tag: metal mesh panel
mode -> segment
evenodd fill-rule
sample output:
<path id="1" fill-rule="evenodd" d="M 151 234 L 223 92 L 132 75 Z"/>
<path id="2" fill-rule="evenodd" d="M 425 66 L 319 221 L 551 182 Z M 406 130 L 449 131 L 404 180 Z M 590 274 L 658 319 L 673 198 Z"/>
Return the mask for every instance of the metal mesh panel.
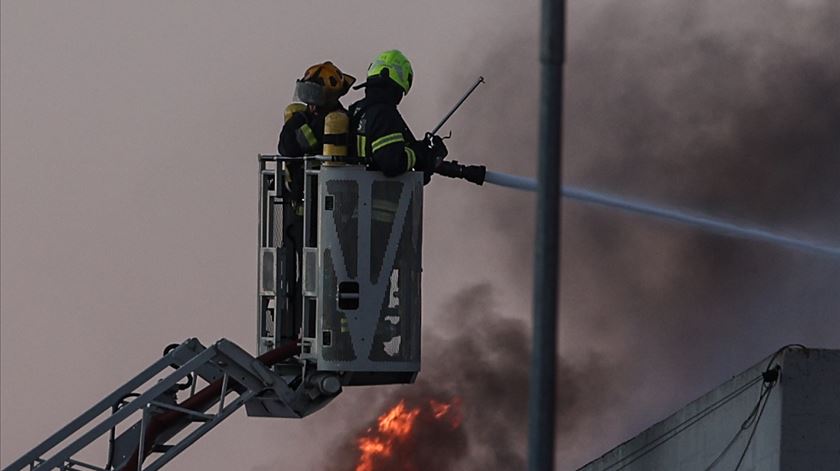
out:
<path id="1" fill-rule="evenodd" d="M 316 295 L 318 273 L 317 272 L 317 249 L 303 249 L 303 264 L 305 272 L 303 292 L 307 295 Z"/>
<path id="2" fill-rule="evenodd" d="M 322 307 L 321 339 L 322 343 L 321 354 L 324 359 L 330 361 L 351 361 L 356 359 L 351 337 L 345 313 L 339 310 L 336 302 L 323 302 Z M 322 284 L 323 300 L 335 300 L 337 296 L 337 282 L 331 250 L 324 250 L 324 275 Z M 323 346 L 323 334 L 329 331 L 330 346 Z"/>
<path id="3" fill-rule="evenodd" d="M 263 248 L 261 251 L 261 256 L 260 291 L 260 295 L 274 295 L 276 290 L 276 249 L 272 248 Z"/>
<path id="4" fill-rule="evenodd" d="M 392 226 L 403 186 L 401 181 L 377 181 L 372 184 L 371 246 L 370 255 L 371 283 L 376 283 L 379 278 L 385 253 L 392 230 Z"/>
<path id="5" fill-rule="evenodd" d="M 421 240 L 422 208 L 419 197 L 414 196 L 410 204 L 406 215 L 394 265 L 390 268 L 391 272 L 388 284 L 387 294 L 383 300 L 373 346 L 370 357 L 372 361 L 420 361 L 420 306 Z"/>
<path id="6" fill-rule="evenodd" d="M 319 313 L 319 328 L 318 371 L 348 371 L 347 385 L 366 384 L 388 384 L 412 382 L 420 368 L 420 250 L 422 214 L 422 175 L 413 173 L 390 179 L 377 172 L 370 172 L 360 167 L 322 167 L 318 176 L 320 187 L 319 260 L 320 280 L 318 285 Z"/>
<path id="7" fill-rule="evenodd" d="M 358 266 L 358 209 L 359 195 L 357 182 L 348 180 L 335 180 L 326 182 L 327 196 L 333 198 L 331 211 L 343 257 L 347 275 L 352 279 L 357 278 Z"/>
<path id="8" fill-rule="evenodd" d="M 282 241 L 280 236 L 284 233 L 282 232 L 283 218 L 283 208 L 281 204 L 275 204 L 271 202 L 273 217 L 273 224 L 272 228 L 273 240 L 272 246 L 277 247 L 281 246 Z"/>

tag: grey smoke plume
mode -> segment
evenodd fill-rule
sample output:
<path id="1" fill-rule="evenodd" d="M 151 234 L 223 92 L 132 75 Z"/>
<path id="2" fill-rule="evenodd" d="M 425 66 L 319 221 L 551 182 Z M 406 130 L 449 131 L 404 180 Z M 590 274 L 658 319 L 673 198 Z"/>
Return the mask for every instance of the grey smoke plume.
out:
<path id="1" fill-rule="evenodd" d="M 669 2 L 606 2 L 590 9 L 570 7 L 571 39 L 567 64 L 565 182 L 751 222 L 836 243 L 840 238 L 840 132 L 840 89 L 840 63 L 833 52 L 840 46 L 840 12 L 835 2 Z M 588 347 L 644 363 L 645 370 L 678 381 L 680 391 L 710 386 L 793 337 L 821 344 L 840 342 L 837 332 L 824 329 L 840 306 L 837 262 L 721 237 L 676 226 L 575 204 L 564 204 L 563 331 L 577 333 L 567 344 L 574 347 L 577 338 L 587 338 Z M 492 133 L 470 136 L 470 142 L 500 136 L 482 155 L 491 167 L 509 172 L 511 156 L 533 155 L 534 111 L 512 115 L 519 107 L 495 121 L 491 112 L 480 113 Z M 531 205 L 518 194 L 493 199 L 488 206 L 495 216 L 495 228 L 507 235 L 508 266 L 514 267 L 510 281 L 527 280 L 528 267 L 515 263 L 532 245 L 531 221 L 523 221 L 522 208 Z M 526 56 L 526 41 L 513 41 L 500 60 Z M 529 90 L 528 76 L 505 76 L 507 90 Z M 517 94 L 517 103 L 532 103 L 528 95 Z M 526 66 L 503 65 L 504 70 L 529 70 Z M 691 397 L 684 391 L 670 405 Z M 702 365 L 728 365 L 717 369 Z M 523 299 L 530 293 L 523 285 Z"/>
<path id="2" fill-rule="evenodd" d="M 840 133 L 840 63 L 833 52 L 839 47 L 840 8 L 833 2 L 681 2 L 677 4 L 651 1 L 632 6 L 615 1 L 591 23 L 569 59 L 570 88 L 581 92 L 568 94 L 569 177 L 617 193 L 633 195 L 833 241 L 840 241 Z M 840 306 L 837 262 L 744 242 L 582 207 L 569 207 L 566 229 L 572 251 L 564 268 L 565 280 L 581 274 L 603 283 L 599 290 L 608 293 L 601 319 L 620 328 L 615 337 L 628 351 L 645 358 L 682 385 L 706 376 L 708 386 L 782 344 L 793 336 L 814 343 L 839 343 L 837 333 L 823 333 Z M 596 336 L 601 327 L 596 324 L 587 328 Z M 634 339 L 646 339 L 647 345 L 636 345 Z M 565 310 L 575 316 L 576 305 Z"/>
<path id="3" fill-rule="evenodd" d="M 528 373 L 527 362 L 530 355 L 529 335 L 526 323 L 519 319 L 501 316 L 494 307 L 495 300 L 489 284 L 479 284 L 464 289 L 448 303 L 447 311 L 466 327 L 446 336 L 431 336 L 424 338 L 424 365 L 431 365 L 416 384 L 398 388 L 379 401 L 382 405 L 380 413 L 404 399 L 408 405 L 421 405 L 430 399 L 446 402 L 458 397 L 463 420 L 460 427 L 454 428 L 447 423 L 433 420 L 423 420 L 416 424 L 415 439 L 399 447 L 390 459 L 377 462 L 375 469 L 450 469 L 473 470 L 500 469 L 525 469 L 526 410 Z M 557 418 L 559 434 L 563 439 L 591 425 L 590 418 L 607 412 L 620 401 L 615 400 L 609 376 L 621 377 L 605 359 L 594 355 L 576 366 L 560 360 L 558 372 Z M 334 470 L 354 470 L 358 453 L 353 440 L 348 440 Z M 373 427 L 372 423 L 361 423 L 354 438 Z"/>
<path id="4" fill-rule="evenodd" d="M 840 112 L 840 4 L 831 1 L 753 0 L 667 2 L 659 0 L 624 2 L 615 0 L 569 6 L 570 38 L 567 65 L 564 180 L 569 183 L 704 212 L 833 243 L 840 241 Z M 568 203 L 564 204 L 561 338 L 563 358 L 560 391 L 579 391 L 559 408 L 559 463 L 562 470 L 583 464 L 784 344 L 794 342 L 826 346 L 840 345 L 836 321 L 840 306 L 840 266 L 837 261 L 714 235 L 612 211 Z M 449 323 L 438 340 L 424 344 L 426 351 L 452 349 L 452 354 L 426 356 L 419 389 L 431 386 L 464 396 L 464 429 L 469 449 L 453 458 L 453 469 L 522 469 L 528 336 L 521 322 L 529 316 L 533 216 L 531 197 L 514 191 L 465 188 L 462 193 L 482 191 L 480 226 L 502 235 L 493 266 L 515 290 L 523 312 L 510 312 L 515 319 Z M 469 59 L 458 69 L 493 70 L 473 116 L 456 116 L 452 127 L 461 130 L 449 149 L 454 158 L 505 172 L 532 175 L 535 154 L 537 88 L 536 35 L 517 32 L 491 58 Z M 467 288 L 449 310 L 469 312 L 464 300 L 481 304 L 481 288 Z M 475 347 L 498 335 L 510 340 L 487 349 Z M 466 371 L 451 363 L 468 351 Z M 505 376 L 487 378 L 486 372 Z"/>

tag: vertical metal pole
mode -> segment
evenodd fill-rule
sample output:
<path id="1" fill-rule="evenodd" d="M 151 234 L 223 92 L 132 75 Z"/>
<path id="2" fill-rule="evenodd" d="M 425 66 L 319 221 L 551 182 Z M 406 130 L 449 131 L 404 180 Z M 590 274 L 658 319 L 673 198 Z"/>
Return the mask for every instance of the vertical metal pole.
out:
<path id="1" fill-rule="evenodd" d="M 264 226 L 263 219 L 265 214 L 264 189 L 264 177 L 263 172 L 266 167 L 266 163 L 258 153 L 258 197 L 257 242 L 257 246 L 256 281 L 257 285 L 256 289 L 257 297 L 256 309 L 257 313 L 256 332 L 256 355 L 262 354 L 262 331 L 264 319 L 263 306 L 263 299 L 261 289 L 262 267 L 262 251 L 264 236 Z"/>
<path id="2" fill-rule="evenodd" d="M 563 67 L 565 40 L 565 0 L 543 0 L 540 43 L 541 81 L 536 234 L 535 247 L 533 340 L 529 395 L 529 471 L 554 470 L 556 364 L 560 258 L 560 189 L 562 166 L 562 155 L 561 151 Z"/>

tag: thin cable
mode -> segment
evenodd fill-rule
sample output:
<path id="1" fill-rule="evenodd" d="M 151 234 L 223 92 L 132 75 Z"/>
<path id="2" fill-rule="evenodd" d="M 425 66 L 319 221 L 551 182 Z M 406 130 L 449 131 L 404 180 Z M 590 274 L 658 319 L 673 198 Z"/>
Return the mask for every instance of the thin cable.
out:
<path id="1" fill-rule="evenodd" d="M 767 389 L 767 393 L 764 402 L 761 407 L 760 411 L 754 423 L 746 444 L 735 467 L 734 471 L 738 471 L 739 470 L 747 452 L 757 429 L 760 420 L 762 416 L 766 406 L 769 401 L 769 395 L 776 383 L 774 381 Z"/>
<path id="2" fill-rule="evenodd" d="M 691 417 L 673 427 L 638 449 L 628 454 L 605 468 L 604 471 L 612 469 L 616 466 L 622 465 L 614 470 L 620 471 L 678 435 L 716 410 L 740 395 L 754 385 L 762 381 L 762 376 L 758 376 L 751 380 L 704 409 L 698 412 Z"/>
<path id="3" fill-rule="evenodd" d="M 749 429 L 753 424 L 753 419 L 754 419 L 761 414 L 760 407 L 763 412 L 762 400 L 766 405 L 766 400 L 765 400 L 773 386 L 768 387 L 763 387 L 758 400 L 749 415 L 742 423 L 738 430 L 721 452 L 705 470 L 708 471 L 712 470 L 729 451 L 744 431 Z"/>
<path id="4" fill-rule="evenodd" d="M 720 453 L 704 471 L 710 471 L 717 465 L 730 450 L 740 437 L 743 432 L 751 428 L 750 434 L 735 469 L 737 471 L 740 467 L 757 429 L 758 424 L 766 406 L 769 401 L 769 397 L 772 390 L 778 382 L 779 377 L 779 373 L 781 369 L 780 365 L 772 366 L 780 354 L 789 349 L 794 348 L 798 348 L 804 350 L 807 355 L 808 348 L 801 344 L 788 344 L 778 349 L 772 354 L 762 375 L 763 381 L 762 390 L 755 405 L 736 433 Z"/>
<path id="5" fill-rule="evenodd" d="M 807 356 L 809 348 L 804 345 L 796 343 L 797 344 L 788 344 L 778 349 L 771 357 L 765 369 L 765 373 L 770 371 L 773 363 L 780 354 L 786 350 L 796 348 L 803 350 Z"/>
<path id="6" fill-rule="evenodd" d="M 769 400 L 770 393 L 779 380 L 779 373 L 781 369 L 780 365 L 776 365 L 775 368 L 771 368 L 777 357 L 784 351 L 795 347 L 803 350 L 807 356 L 808 348 L 801 344 L 788 344 L 776 351 L 770 359 L 763 375 L 765 382 L 766 392 L 764 400 L 744 448 L 735 467 L 734 471 L 739 470 L 755 434 L 762 415 Z M 758 401 L 761 403 L 761 396 Z"/>

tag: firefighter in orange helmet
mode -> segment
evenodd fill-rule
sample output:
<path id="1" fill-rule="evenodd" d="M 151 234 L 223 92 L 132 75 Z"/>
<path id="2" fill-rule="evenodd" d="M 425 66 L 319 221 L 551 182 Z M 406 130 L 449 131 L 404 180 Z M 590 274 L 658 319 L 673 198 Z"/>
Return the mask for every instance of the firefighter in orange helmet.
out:
<path id="1" fill-rule="evenodd" d="M 343 72 L 331 62 L 327 61 L 309 67 L 301 78 L 296 81 L 294 96 L 295 102 L 287 106 L 284 112 L 284 124 L 279 135 L 278 146 L 278 153 L 287 157 L 302 157 L 308 155 L 346 155 L 349 118 L 339 99 L 349 91 L 357 79 Z M 293 200 L 301 203 L 303 196 L 303 161 L 285 162 L 286 182 Z M 296 209 L 302 213 L 302 205 Z"/>
<path id="2" fill-rule="evenodd" d="M 325 121 L 330 113 L 337 112 L 346 116 L 346 110 L 338 99 L 347 93 L 356 80 L 354 77 L 343 73 L 332 63 L 328 61 L 308 67 L 303 77 L 296 82 L 295 93 L 295 102 L 286 107 L 284 114 L 285 123 L 279 135 L 278 151 L 282 156 L 295 157 L 307 155 L 318 155 L 323 154 Z M 329 135 L 329 140 L 340 141 L 325 143 L 330 144 L 346 145 L 341 139 L 346 140 L 346 135 Z M 341 119 L 339 115 L 335 119 Z"/>

